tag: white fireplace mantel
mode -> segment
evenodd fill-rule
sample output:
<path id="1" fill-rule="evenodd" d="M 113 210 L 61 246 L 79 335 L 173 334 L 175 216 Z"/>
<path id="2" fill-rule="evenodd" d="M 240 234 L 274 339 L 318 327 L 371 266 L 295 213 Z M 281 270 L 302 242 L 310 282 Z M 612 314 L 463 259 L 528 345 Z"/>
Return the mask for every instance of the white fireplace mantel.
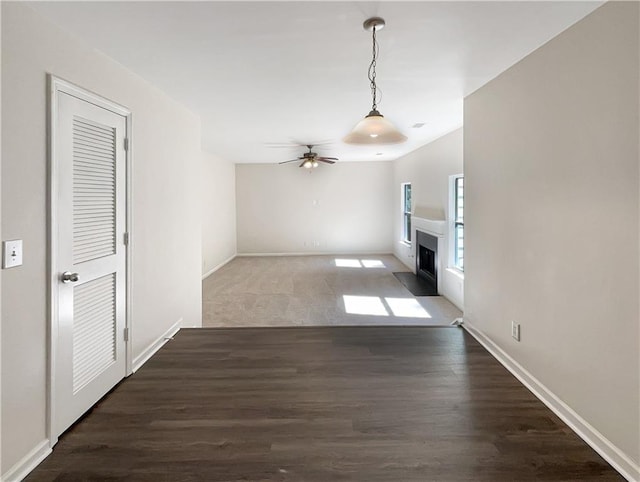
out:
<path id="1" fill-rule="evenodd" d="M 446 232 L 446 220 L 440 220 L 424 218 L 413 215 L 411 217 L 412 228 L 419 230 L 437 237 L 440 238 L 444 237 Z"/>

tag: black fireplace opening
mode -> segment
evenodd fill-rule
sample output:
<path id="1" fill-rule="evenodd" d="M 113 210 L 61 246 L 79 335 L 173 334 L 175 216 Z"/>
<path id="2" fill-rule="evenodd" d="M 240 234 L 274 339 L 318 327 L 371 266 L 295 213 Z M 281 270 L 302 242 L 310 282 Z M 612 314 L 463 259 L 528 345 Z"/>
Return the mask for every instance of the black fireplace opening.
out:
<path id="1" fill-rule="evenodd" d="M 438 269 L 438 238 L 418 230 L 417 232 L 416 255 L 416 272 L 417 276 L 427 282 L 437 293 Z"/>
<path id="2" fill-rule="evenodd" d="M 436 278 L 435 258 L 436 254 L 434 251 L 424 246 L 419 246 L 420 251 L 419 258 L 420 261 L 419 266 L 419 270 L 425 277 L 432 278 Z"/>

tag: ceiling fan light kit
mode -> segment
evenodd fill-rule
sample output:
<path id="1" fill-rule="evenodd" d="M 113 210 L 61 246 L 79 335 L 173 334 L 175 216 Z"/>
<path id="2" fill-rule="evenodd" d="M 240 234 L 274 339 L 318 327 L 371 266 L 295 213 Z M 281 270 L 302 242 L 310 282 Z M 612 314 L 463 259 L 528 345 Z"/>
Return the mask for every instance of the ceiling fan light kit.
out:
<path id="1" fill-rule="evenodd" d="M 339 158 L 331 157 L 320 156 L 316 153 L 312 152 L 313 146 L 311 144 L 306 147 L 310 150 L 301 156 L 295 159 L 287 161 L 281 162 L 278 164 L 286 164 L 288 163 L 302 161 L 299 167 L 303 167 L 307 169 L 313 169 L 318 167 L 320 162 L 328 164 L 334 164 Z"/>
<path id="2" fill-rule="evenodd" d="M 364 119 L 357 123 L 353 130 L 342 140 L 348 144 L 370 145 L 373 144 L 398 144 L 406 141 L 407 137 L 402 134 L 396 127 L 379 112 L 377 108 L 378 96 L 378 90 L 376 80 L 376 66 L 378 55 L 378 45 L 376 39 L 376 32 L 385 26 L 385 20 L 379 17 L 373 17 L 366 20 L 363 24 L 364 29 L 372 32 L 372 59 L 368 71 L 368 76 L 370 83 L 372 98 L 372 107 L 370 112 Z"/>
<path id="3" fill-rule="evenodd" d="M 317 161 L 313 161 L 309 159 L 305 161 L 304 160 L 302 167 L 309 169 L 318 167 L 318 165 L 319 165 Z"/>

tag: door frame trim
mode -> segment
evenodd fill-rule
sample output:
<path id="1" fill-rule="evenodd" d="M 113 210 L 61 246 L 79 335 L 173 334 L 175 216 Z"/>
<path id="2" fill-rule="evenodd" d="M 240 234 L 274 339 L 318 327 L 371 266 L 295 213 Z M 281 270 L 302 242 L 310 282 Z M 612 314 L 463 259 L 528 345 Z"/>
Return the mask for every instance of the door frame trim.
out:
<path id="1" fill-rule="evenodd" d="M 48 317 L 47 344 L 47 397 L 46 430 L 50 448 L 57 444 L 58 436 L 55 432 L 55 389 L 56 385 L 55 374 L 56 349 L 58 337 L 58 280 L 57 275 L 59 271 L 57 255 L 58 245 L 56 235 L 58 227 L 58 191 L 56 182 L 59 172 L 59 162 L 56 156 L 56 121 L 58 114 L 58 94 L 64 93 L 98 106 L 126 118 L 125 136 L 128 140 L 128 147 L 125 153 L 125 165 L 126 231 L 129 237 L 125 250 L 126 257 L 125 324 L 130 336 L 125 342 L 125 377 L 132 374 L 132 344 L 131 340 L 132 322 L 131 290 L 132 282 L 132 186 L 132 114 L 129 109 L 104 97 L 51 74 L 47 74 L 48 112 L 47 120 L 48 196 L 47 243 Z"/>

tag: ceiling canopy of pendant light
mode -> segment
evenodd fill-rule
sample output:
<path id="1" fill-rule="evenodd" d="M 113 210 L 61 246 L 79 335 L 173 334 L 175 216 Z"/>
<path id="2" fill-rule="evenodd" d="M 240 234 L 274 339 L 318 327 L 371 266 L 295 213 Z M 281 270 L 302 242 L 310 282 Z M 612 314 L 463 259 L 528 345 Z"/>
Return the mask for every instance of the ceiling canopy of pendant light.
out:
<path id="1" fill-rule="evenodd" d="M 376 82 L 376 66 L 378 55 L 378 46 L 376 38 L 376 31 L 382 29 L 385 25 L 384 19 L 378 17 L 374 17 L 366 20 L 363 25 L 364 29 L 372 32 L 372 60 L 369 67 L 368 74 L 372 96 L 372 108 L 368 115 L 355 126 L 351 132 L 342 140 L 346 143 L 367 145 L 376 144 L 396 144 L 404 142 L 408 139 L 388 120 L 377 110 L 378 96 L 378 90 Z"/>

